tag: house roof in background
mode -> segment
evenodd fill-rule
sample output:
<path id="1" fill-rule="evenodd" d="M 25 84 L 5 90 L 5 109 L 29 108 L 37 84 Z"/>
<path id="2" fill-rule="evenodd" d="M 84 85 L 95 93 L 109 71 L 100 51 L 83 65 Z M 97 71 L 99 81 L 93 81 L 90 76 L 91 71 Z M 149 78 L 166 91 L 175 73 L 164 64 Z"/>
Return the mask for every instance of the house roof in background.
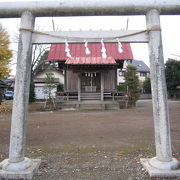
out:
<path id="1" fill-rule="evenodd" d="M 150 72 L 150 68 L 142 61 L 140 60 L 135 60 L 131 61 L 127 61 L 127 64 L 132 65 L 137 67 L 137 70 L 135 71 L 140 72 Z"/>
<path id="2" fill-rule="evenodd" d="M 70 57 L 72 58 L 68 58 L 65 63 L 65 64 L 78 65 L 76 64 L 81 65 L 98 65 L 102 64 L 107 65 L 112 65 L 117 64 L 115 60 L 113 59 L 115 58 L 109 57 L 105 58 L 99 57 Z"/>
<path id="3" fill-rule="evenodd" d="M 102 57 L 102 53 L 101 50 L 102 46 L 101 43 L 88 43 L 87 47 L 88 47 L 91 53 L 88 55 L 86 55 L 85 50 L 85 44 L 83 43 L 75 43 L 71 44 L 68 44 L 69 50 L 70 48 L 70 53 L 72 57 Z M 107 57 L 112 57 L 116 60 L 133 60 L 133 56 L 130 44 L 128 43 L 122 43 L 122 48 L 123 52 L 121 53 L 119 53 L 118 48 L 118 43 L 104 43 L 106 50 Z M 52 44 L 50 50 L 48 57 L 48 61 L 60 61 L 65 60 L 69 57 L 66 56 L 65 48 L 65 44 Z"/>
<path id="4" fill-rule="evenodd" d="M 50 71 L 49 69 L 48 69 L 50 65 L 46 67 L 46 68 L 41 70 L 41 71 L 36 74 L 35 73 L 35 78 L 36 78 L 41 75 L 44 74 L 46 74 L 48 72 L 53 72 L 51 73 L 55 72 L 58 73 L 58 74 L 63 76 L 62 72 L 61 72 L 52 66 L 51 67 Z"/>
<path id="5" fill-rule="evenodd" d="M 36 78 L 32 81 L 35 83 L 45 83 L 46 82 L 46 78 Z M 54 78 L 54 83 L 58 83 L 59 82 L 59 78 Z"/>

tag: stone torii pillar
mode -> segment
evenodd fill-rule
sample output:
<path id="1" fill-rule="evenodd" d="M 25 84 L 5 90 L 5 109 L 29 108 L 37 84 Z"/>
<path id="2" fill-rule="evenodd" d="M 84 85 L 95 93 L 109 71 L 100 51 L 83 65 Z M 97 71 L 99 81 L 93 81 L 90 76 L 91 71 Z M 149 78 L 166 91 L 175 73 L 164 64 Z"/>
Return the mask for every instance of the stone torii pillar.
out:
<path id="1" fill-rule="evenodd" d="M 24 157 L 25 152 L 26 136 L 26 126 L 27 122 L 28 104 L 29 97 L 30 75 L 31 60 L 32 52 L 32 32 L 21 30 L 20 33 L 18 48 L 17 67 L 16 73 L 15 92 L 13 104 L 12 118 L 11 125 L 10 145 L 9 152 L 9 159 L 5 159 L 0 165 L 0 178 L 2 177 L 10 179 L 23 178 L 32 178 L 34 170 L 38 168 L 40 164 L 40 160 L 36 159 L 37 160 L 32 160 L 28 158 Z M 28 11 L 22 12 L 21 21 L 21 28 L 34 29 L 34 23 L 35 19 L 33 15 Z"/>
<path id="2" fill-rule="evenodd" d="M 156 157 L 149 159 L 141 159 L 142 164 L 152 177 L 171 177 L 180 175 L 180 170 L 178 170 L 179 164 L 178 160 L 172 157 L 171 142 L 170 132 L 169 115 L 167 100 L 167 92 L 165 76 L 164 60 L 163 53 L 160 20 L 160 16 L 158 10 L 152 8 L 146 15 L 147 27 L 149 30 L 149 46 L 150 68 L 151 79 L 152 95 L 153 111 L 154 121 L 155 137 L 156 153 Z"/>

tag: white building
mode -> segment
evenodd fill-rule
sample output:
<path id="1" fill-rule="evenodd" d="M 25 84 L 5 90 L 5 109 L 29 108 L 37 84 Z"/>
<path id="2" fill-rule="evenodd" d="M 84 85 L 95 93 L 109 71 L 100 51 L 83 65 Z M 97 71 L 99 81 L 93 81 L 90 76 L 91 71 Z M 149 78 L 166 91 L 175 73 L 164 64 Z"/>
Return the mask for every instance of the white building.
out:
<path id="1" fill-rule="evenodd" d="M 124 62 L 123 69 L 118 69 L 117 72 L 118 70 L 117 75 L 117 84 L 120 85 L 118 84 L 123 84 L 125 81 L 124 75 L 127 69 L 128 64 L 129 65 L 132 65 L 136 67 L 137 68 L 136 72 L 137 70 L 137 74 L 141 83 L 142 82 L 147 78 L 145 77 L 149 77 L 150 75 L 150 69 L 143 61 L 137 60 L 133 60 L 131 61 L 127 60 L 125 61 Z"/>
<path id="2" fill-rule="evenodd" d="M 47 98 L 46 87 L 47 86 L 45 82 L 46 76 L 47 78 L 46 73 L 50 72 L 48 71 L 50 70 L 46 70 L 36 76 L 34 80 L 35 88 L 35 98 L 39 100 L 41 99 L 45 99 Z M 60 83 L 63 84 L 64 84 L 64 75 L 60 72 L 56 70 L 52 70 L 50 71 L 53 75 L 53 79 L 54 78 L 56 84 Z M 57 96 L 56 95 L 57 89 L 55 88 L 53 88 L 51 92 L 53 97 Z"/>

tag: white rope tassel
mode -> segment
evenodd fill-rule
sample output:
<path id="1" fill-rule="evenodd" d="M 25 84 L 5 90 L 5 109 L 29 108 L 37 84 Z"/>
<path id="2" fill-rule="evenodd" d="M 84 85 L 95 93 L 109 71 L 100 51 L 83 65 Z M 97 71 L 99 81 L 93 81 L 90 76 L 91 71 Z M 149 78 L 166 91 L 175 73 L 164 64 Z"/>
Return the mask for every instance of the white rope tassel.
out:
<path id="1" fill-rule="evenodd" d="M 85 46 L 84 44 L 85 48 L 85 51 L 86 55 L 92 54 L 91 53 L 91 52 L 88 47 L 88 43 L 85 39 Z"/>
<path id="2" fill-rule="evenodd" d="M 65 40 L 65 48 L 66 56 L 68 57 L 72 57 L 70 53 L 70 50 L 68 46 L 69 46 L 67 40 Z"/>
<path id="3" fill-rule="evenodd" d="M 123 52 L 122 45 L 119 39 L 117 39 L 118 43 L 118 49 L 119 53 L 122 53 Z"/>
<path id="4" fill-rule="evenodd" d="M 103 38 L 101 41 L 102 49 L 101 50 L 102 54 L 102 58 L 107 58 L 106 49 L 104 45 Z"/>

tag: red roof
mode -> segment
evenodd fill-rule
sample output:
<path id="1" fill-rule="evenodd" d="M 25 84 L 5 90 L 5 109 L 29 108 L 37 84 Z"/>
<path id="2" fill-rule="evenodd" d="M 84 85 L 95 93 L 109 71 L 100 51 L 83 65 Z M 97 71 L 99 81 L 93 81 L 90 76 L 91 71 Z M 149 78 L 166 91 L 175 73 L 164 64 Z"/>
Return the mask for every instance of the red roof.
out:
<path id="1" fill-rule="evenodd" d="M 70 57 L 72 58 L 68 58 L 65 63 L 66 64 L 81 64 L 81 65 L 85 64 L 88 65 L 86 64 L 90 65 L 91 63 L 91 65 L 104 64 L 104 65 L 107 64 L 116 64 L 116 60 L 115 62 L 114 58 L 110 57 L 105 58 L 99 57 Z"/>
<path id="2" fill-rule="evenodd" d="M 101 43 L 88 43 L 88 45 L 87 45 L 91 53 L 88 56 L 87 54 L 86 56 L 84 43 L 75 43 L 71 44 L 67 44 L 69 45 L 70 53 L 72 57 L 102 57 L 102 53 L 101 50 L 102 46 Z M 132 60 L 133 58 L 133 56 L 130 44 L 128 43 L 122 43 L 122 48 L 123 52 L 121 53 L 119 53 L 118 48 L 118 43 L 104 43 L 106 50 L 107 57 L 112 57 L 116 60 Z M 66 56 L 65 48 L 65 44 L 52 44 L 50 50 L 48 57 L 48 61 L 58 61 L 65 60 L 69 57 Z"/>

